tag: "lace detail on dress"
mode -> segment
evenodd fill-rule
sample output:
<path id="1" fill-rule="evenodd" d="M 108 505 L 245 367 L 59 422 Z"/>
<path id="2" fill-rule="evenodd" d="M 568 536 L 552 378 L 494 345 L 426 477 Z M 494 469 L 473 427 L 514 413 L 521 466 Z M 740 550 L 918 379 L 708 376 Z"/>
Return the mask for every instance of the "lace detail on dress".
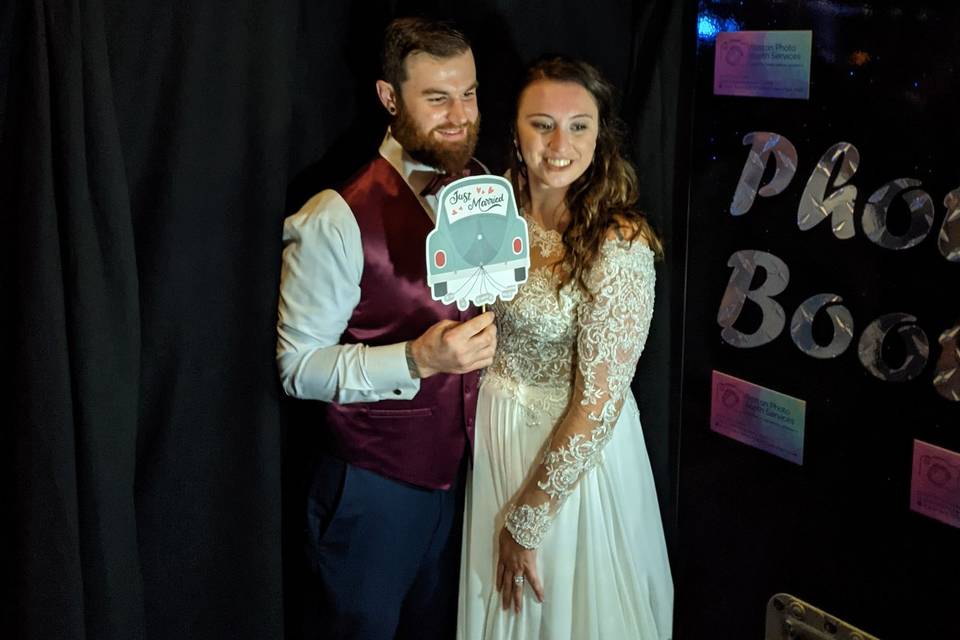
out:
<path id="1" fill-rule="evenodd" d="M 551 387 L 561 389 L 566 397 L 572 389 L 574 348 L 576 337 L 576 309 L 579 299 L 576 291 L 567 286 L 557 294 L 559 279 L 550 266 L 532 270 L 526 284 L 520 288 L 514 299 L 507 303 L 499 301 L 492 306 L 496 314 L 498 346 L 488 373 L 522 386 Z M 518 397 L 519 401 L 527 406 L 523 399 Z"/>
<path id="2" fill-rule="evenodd" d="M 552 428 L 556 423 L 557 418 L 569 404 L 571 390 L 570 386 L 534 385 L 521 383 L 514 379 L 506 377 L 491 370 L 487 369 L 483 376 L 483 384 L 495 387 L 505 396 L 510 398 L 518 404 L 524 424 L 532 428 Z"/>
<path id="3" fill-rule="evenodd" d="M 572 282 L 557 291 L 559 280 L 550 268 L 536 269 L 513 301 L 496 305 L 499 347 L 485 380 L 508 392 L 530 415 L 529 426 L 541 426 L 550 421 L 552 429 L 541 463 L 506 514 L 507 528 L 518 543 L 530 549 L 539 545 L 556 513 L 581 478 L 602 460 L 602 449 L 611 441 L 616 423 L 629 391 L 636 364 L 645 343 L 653 311 L 655 274 L 652 251 L 642 243 L 608 239 L 602 247 L 597 261 L 584 278 L 594 296 L 588 300 Z M 531 244 L 544 252 L 554 250 L 558 245 L 549 243 L 548 233 L 532 224 Z M 635 402 L 629 402 L 629 411 L 636 411 Z M 544 389 L 557 389 L 555 394 L 543 393 Z M 553 233 L 555 242 L 560 243 L 559 234 Z"/>
<path id="4" fill-rule="evenodd" d="M 608 243 L 609 259 L 601 262 L 601 268 L 592 270 L 586 280 L 587 285 L 595 294 L 595 300 L 578 308 L 579 332 L 577 342 L 579 370 L 583 377 L 582 406 L 592 408 L 590 419 L 612 426 L 619 412 L 619 406 L 630 387 L 638 360 L 645 344 L 653 312 L 655 275 L 652 250 L 639 243 L 634 250 L 629 250 L 623 241 L 617 241 L 615 249 Z"/>
<path id="5" fill-rule="evenodd" d="M 540 546 L 544 536 L 549 529 L 551 519 L 548 513 L 548 505 L 544 504 L 536 508 L 525 505 L 511 509 L 506 519 L 505 526 L 517 543 L 528 549 L 534 549 Z"/>
<path id="6" fill-rule="evenodd" d="M 546 453 L 543 462 L 546 479 L 538 482 L 538 487 L 554 500 L 561 502 L 571 493 L 580 476 L 598 463 L 601 455 L 600 451 L 612 432 L 603 423 L 594 429 L 590 438 L 578 433 L 570 437 L 566 446 Z"/>
<path id="7" fill-rule="evenodd" d="M 529 220 L 528 229 L 530 233 L 530 245 L 538 250 L 544 258 L 558 257 L 562 252 L 563 248 L 562 236 L 559 232 L 542 228 L 538 223 Z"/>

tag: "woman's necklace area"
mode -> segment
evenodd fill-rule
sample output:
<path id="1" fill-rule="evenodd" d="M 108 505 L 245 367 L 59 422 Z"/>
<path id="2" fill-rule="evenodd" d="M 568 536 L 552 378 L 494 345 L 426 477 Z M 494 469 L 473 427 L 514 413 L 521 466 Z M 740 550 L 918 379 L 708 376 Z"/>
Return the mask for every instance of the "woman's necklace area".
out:
<path id="1" fill-rule="evenodd" d="M 548 227 L 542 222 L 531 215 L 522 207 L 519 213 L 529 222 L 528 227 L 530 231 L 530 242 L 531 246 L 537 249 L 545 257 L 549 257 L 558 254 L 562 251 L 562 234 L 558 230 Z"/>
<path id="2" fill-rule="evenodd" d="M 540 223 L 532 218 L 527 218 L 529 223 L 528 227 L 530 231 L 530 245 L 535 248 L 545 257 L 552 256 L 559 253 L 562 249 L 562 235 L 556 230 L 544 228 Z"/>

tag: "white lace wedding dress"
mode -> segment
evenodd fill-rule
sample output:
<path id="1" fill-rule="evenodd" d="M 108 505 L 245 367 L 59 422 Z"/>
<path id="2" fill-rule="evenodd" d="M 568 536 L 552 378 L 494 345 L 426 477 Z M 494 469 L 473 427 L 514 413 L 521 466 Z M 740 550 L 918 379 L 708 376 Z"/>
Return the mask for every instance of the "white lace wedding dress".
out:
<path id="1" fill-rule="evenodd" d="M 558 276 L 548 267 L 535 268 L 513 301 L 495 304 L 499 349 L 484 376 L 479 397 L 474 467 L 467 486 L 457 637 L 462 640 L 494 639 L 585 640 L 664 640 L 671 637 L 673 589 L 656 495 L 636 404 L 629 386 L 648 331 L 654 300 L 654 254 L 641 242 L 606 240 L 586 280 L 595 295 L 591 301 L 572 282 L 557 294 Z M 537 568 L 543 584 L 545 601 L 539 604 L 528 584 L 524 589 L 522 612 L 503 611 L 495 587 L 498 533 L 505 524 L 523 546 L 537 549 Z M 560 235 L 529 222 L 534 264 L 555 261 L 562 251 Z"/>

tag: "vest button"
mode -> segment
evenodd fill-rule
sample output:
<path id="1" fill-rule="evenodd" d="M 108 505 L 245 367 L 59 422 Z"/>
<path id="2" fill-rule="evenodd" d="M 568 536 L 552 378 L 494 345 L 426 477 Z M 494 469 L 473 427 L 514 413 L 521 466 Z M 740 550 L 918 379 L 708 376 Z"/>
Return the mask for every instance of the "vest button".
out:
<path id="1" fill-rule="evenodd" d="M 393 392 L 393 394 L 398 396 L 402 394 L 401 390 L 399 389 L 394 389 Z"/>

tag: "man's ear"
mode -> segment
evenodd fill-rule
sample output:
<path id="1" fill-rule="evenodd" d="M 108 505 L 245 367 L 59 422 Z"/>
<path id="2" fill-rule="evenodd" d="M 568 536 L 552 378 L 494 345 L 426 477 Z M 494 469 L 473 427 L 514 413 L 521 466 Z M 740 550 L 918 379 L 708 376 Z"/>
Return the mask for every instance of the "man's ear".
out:
<path id="1" fill-rule="evenodd" d="M 385 109 L 392 115 L 397 114 L 397 95 L 392 84 L 384 80 L 376 80 L 376 88 L 378 96 Z"/>

